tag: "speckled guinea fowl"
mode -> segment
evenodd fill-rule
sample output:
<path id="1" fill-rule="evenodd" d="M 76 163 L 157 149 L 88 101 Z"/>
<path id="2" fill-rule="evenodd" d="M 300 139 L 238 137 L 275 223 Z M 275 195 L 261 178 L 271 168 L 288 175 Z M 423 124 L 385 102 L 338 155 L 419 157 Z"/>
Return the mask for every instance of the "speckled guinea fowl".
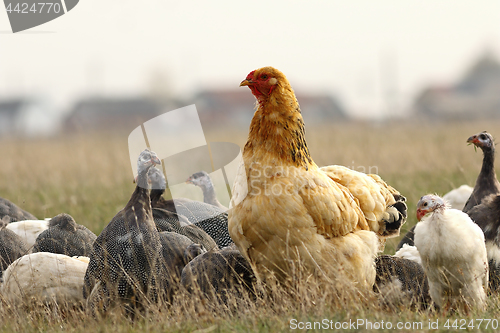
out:
<path id="1" fill-rule="evenodd" d="M 207 250 L 218 249 L 218 246 L 211 236 L 207 234 L 204 230 L 192 223 L 184 216 L 176 213 L 176 212 L 160 208 L 153 208 L 153 218 L 159 232 L 175 232 L 189 238 L 192 242 L 200 244 Z M 148 173 L 149 178 L 153 189 L 152 191 L 160 189 L 164 191 L 166 184 L 165 178 L 160 170 L 156 168 L 151 168 Z"/>
<path id="2" fill-rule="evenodd" d="M 174 212 L 187 218 L 190 223 L 195 223 L 224 213 L 224 210 L 206 203 L 185 198 L 178 198 L 174 200 L 167 200 L 162 197 L 166 187 L 161 188 L 154 188 L 151 192 L 151 203 L 153 208 L 159 208 Z"/>
<path id="3" fill-rule="evenodd" d="M 223 248 L 230 245 L 234 243 L 229 234 L 228 227 L 228 213 L 223 213 L 215 217 L 206 219 L 196 223 L 194 225 L 200 228 L 213 238 L 219 248 Z"/>
<path id="4" fill-rule="evenodd" d="M 254 297 L 256 279 L 252 269 L 249 263 L 243 256 L 235 246 L 230 246 L 218 251 L 210 251 L 197 256 L 183 268 L 181 280 L 184 287 L 191 292 L 201 291 L 202 294 L 210 298 L 215 298 L 225 303 L 229 294 L 241 297 L 245 294 L 250 297 Z"/>
<path id="5" fill-rule="evenodd" d="M 25 220 L 38 220 L 35 216 L 28 212 L 20 208 L 9 200 L 0 197 L 0 219 L 2 219 L 6 216 L 8 216 L 9 222 L 13 222 Z"/>
<path id="6" fill-rule="evenodd" d="M 125 208 L 119 212 L 115 216 L 98 237 L 94 243 L 89 265 L 85 277 L 83 291 L 84 298 L 89 298 L 88 306 L 94 313 L 100 310 L 105 310 L 110 303 L 117 300 L 121 300 L 128 304 L 128 308 L 140 307 L 145 302 L 153 302 L 157 300 L 159 286 L 157 281 L 161 266 L 161 247 L 160 237 L 153 220 L 149 193 L 148 170 L 161 162 L 155 153 L 147 149 L 140 154 L 138 161 L 138 175 L 136 188 Z"/>
<path id="7" fill-rule="evenodd" d="M 483 199 L 481 204 L 474 207 L 467 213 L 474 222 L 483 230 L 484 234 L 489 266 L 489 291 L 496 293 L 500 292 L 500 195 L 493 194 Z"/>
<path id="8" fill-rule="evenodd" d="M 182 271 L 186 264 L 187 264 L 197 256 L 206 251 L 202 249 L 201 245 L 193 243 L 188 237 L 174 232 L 159 232 L 162 248 L 162 270 L 161 278 L 165 287 L 165 292 L 167 300 L 171 302 L 173 294 L 177 291 L 180 284 Z"/>
<path id="9" fill-rule="evenodd" d="M 177 232 L 180 228 L 188 225 L 192 225 L 185 217 L 174 212 L 169 211 L 164 209 L 157 208 L 153 208 L 153 215 L 154 221 L 159 232 L 165 231 L 172 232 Z"/>
<path id="10" fill-rule="evenodd" d="M 2 277 L 2 273 L 10 264 L 16 260 L 29 252 L 29 248 L 23 241 L 21 237 L 9 229 L 5 228 L 9 220 L 10 222 L 9 216 L 5 218 L 0 220 L 0 278 Z"/>
<path id="11" fill-rule="evenodd" d="M 219 201 L 216 194 L 215 188 L 210 177 L 208 173 L 204 171 L 199 172 L 195 173 L 189 177 L 186 181 L 186 183 L 192 184 L 198 187 L 200 187 L 203 193 L 203 198 L 205 203 L 210 204 L 223 210 L 226 211 L 227 207 L 223 206 Z"/>
<path id="12" fill-rule="evenodd" d="M 161 195 L 165 189 L 165 180 L 163 174 L 157 169 L 151 169 L 151 178 L 157 186 L 152 190 L 152 203 L 155 222 L 159 230 L 164 231 L 174 231 L 189 237 L 193 242 L 202 244 L 208 251 L 214 247 L 203 240 L 205 236 L 196 231 L 195 226 L 201 229 L 213 239 L 219 248 L 225 247 L 233 243 L 228 231 L 228 217 L 227 213 L 212 205 L 183 198 L 176 200 L 178 209 L 175 213 L 173 200 L 165 200 Z M 203 215 L 209 212 L 209 216 Z M 153 192 L 156 194 L 153 198 Z M 191 238 L 192 235 L 197 238 Z M 213 215 L 216 211 L 217 214 Z"/>
<path id="13" fill-rule="evenodd" d="M 32 252 L 47 252 L 63 254 L 70 256 L 84 256 L 89 257 L 92 250 L 92 246 L 97 237 L 94 233 L 84 226 L 76 223 L 72 216 L 63 212 L 51 219 L 49 223 L 49 228 L 41 233 L 36 240 Z"/>
<path id="14" fill-rule="evenodd" d="M 500 194 L 500 184 L 497 180 L 494 167 L 495 151 L 495 145 L 493 137 L 488 132 L 484 131 L 468 138 L 467 142 L 473 144 L 481 149 L 483 153 L 483 158 L 482 167 L 477 179 L 472 193 L 465 205 L 463 212 L 467 213 L 471 209 L 475 206 L 481 203 L 484 198 L 492 194 Z"/>
<path id="15" fill-rule="evenodd" d="M 186 217 L 180 216 L 178 220 L 172 216 L 172 212 L 161 209 L 153 209 L 153 213 L 154 221 L 159 232 L 160 231 L 174 232 L 187 237 L 193 242 L 202 245 L 206 251 L 215 250 L 219 248 L 217 244 L 212 237 L 201 228 L 194 224 L 186 224 L 184 221 Z"/>
<path id="16" fill-rule="evenodd" d="M 382 300 L 385 305 L 398 305 L 398 303 L 407 301 L 409 305 L 422 308 L 426 308 L 431 302 L 429 291 L 428 282 L 422 266 L 412 260 L 386 255 L 382 255 L 377 257 L 375 261 L 376 269 L 376 278 L 374 287 L 374 291 L 381 294 Z"/>
<path id="17" fill-rule="evenodd" d="M 495 151 L 495 145 L 494 140 L 491 134 L 485 131 L 484 131 L 471 136 L 467 139 L 467 143 L 472 144 L 481 149 L 483 153 L 482 167 L 478 176 L 473 190 L 462 211 L 468 213 L 474 207 L 480 204 L 483 199 L 492 194 L 500 194 L 500 184 L 496 176 L 494 167 Z M 415 225 L 405 235 L 398 245 L 397 249 L 399 249 L 405 244 L 414 246 L 414 235 Z"/>
<path id="18" fill-rule="evenodd" d="M 206 252 L 199 244 L 195 244 L 187 237 L 174 232 L 159 232 L 160 240 L 162 244 L 162 253 L 166 268 L 179 282 L 182 270 L 186 264 L 200 254 Z"/>

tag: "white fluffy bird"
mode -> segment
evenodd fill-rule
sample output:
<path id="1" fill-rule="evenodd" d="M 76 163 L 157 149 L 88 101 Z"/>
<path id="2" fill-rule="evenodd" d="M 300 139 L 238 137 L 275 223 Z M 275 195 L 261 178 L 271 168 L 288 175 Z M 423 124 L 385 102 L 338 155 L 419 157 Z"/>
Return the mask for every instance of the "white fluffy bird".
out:
<path id="1" fill-rule="evenodd" d="M 406 259 L 411 260 L 421 265 L 422 265 L 422 260 L 420 254 L 415 246 L 411 246 L 407 244 L 404 244 L 401 249 L 400 249 L 393 255 L 396 257 L 402 258 Z"/>
<path id="2" fill-rule="evenodd" d="M 6 227 L 20 236 L 28 247 L 30 250 L 35 243 L 35 242 L 39 234 L 48 229 L 49 225 L 50 219 L 43 220 L 27 220 L 16 222 L 9 223 Z"/>
<path id="3" fill-rule="evenodd" d="M 451 206 L 451 208 L 462 210 L 467 202 L 473 191 L 473 189 L 471 186 L 464 184 L 459 187 L 452 190 L 447 193 L 443 196 L 443 199 L 448 202 Z"/>
<path id="4" fill-rule="evenodd" d="M 39 253 L 30 254 L 23 256 L 12 263 L 3 274 L 3 282 L 0 286 L 0 294 L 14 303 L 19 303 L 25 300 L 33 299 L 43 302 L 48 302 L 55 301 L 60 304 L 64 303 L 77 304 L 84 301 L 82 292 L 84 277 L 89 261 L 89 257 L 70 257 L 65 255 L 46 252 L 37 252 Z"/>
<path id="5" fill-rule="evenodd" d="M 472 306 L 484 309 L 486 297 L 485 291 L 488 285 L 488 269 L 487 254 L 482 230 L 470 219 L 468 215 L 458 210 L 450 208 L 446 201 L 436 195 L 424 195 L 417 204 L 417 218 L 420 222 L 415 229 L 415 244 L 422 259 L 422 263 L 428 278 L 431 297 L 435 304 L 442 309 L 452 308 L 457 309 L 461 308 L 467 310 Z"/>

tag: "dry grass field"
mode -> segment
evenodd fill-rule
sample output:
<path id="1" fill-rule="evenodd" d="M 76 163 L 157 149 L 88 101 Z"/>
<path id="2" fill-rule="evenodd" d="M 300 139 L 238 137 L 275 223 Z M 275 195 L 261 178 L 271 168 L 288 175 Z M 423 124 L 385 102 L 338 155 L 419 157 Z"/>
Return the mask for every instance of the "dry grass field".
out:
<path id="1" fill-rule="evenodd" d="M 473 319 L 500 319 L 500 302 L 496 296 L 490 296 L 487 311 L 483 313 L 457 314 L 446 317 L 427 311 L 422 312 L 404 307 L 393 309 L 380 308 L 375 295 L 351 295 L 347 292 L 341 295 L 312 285 L 299 285 L 291 294 L 279 289 L 270 296 L 259 297 L 256 301 L 231 299 L 228 306 L 214 305 L 203 299 L 185 293 L 176 298 L 174 306 L 152 306 L 144 315 L 133 322 L 118 313 L 111 313 L 105 318 L 96 321 L 80 309 L 67 309 L 54 307 L 12 304 L 0 299 L 0 332 L 200 332 L 276 332 L 293 330 L 290 320 L 295 319 L 299 322 L 329 321 L 341 323 L 363 320 L 373 323 L 389 322 L 394 325 L 399 322 L 418 323 L 404 331 L 428 331 L 430 322 L 438 322 L 439 331 L 448 330 L 443 326 L 449 318 L 450 328 L 456 318 L 458 326 Z M 134 188 L 127 146 L 127 133 L 90 135 L 78 134 L 62 137 L 38 140 L 0 140 L 0 196 L 8 199 L 40 218 L 52 217 L 64 211 L 97 234 L 127 202 Z M 466 138 L 484 129 L 495 135 L 500 135 L 500 122 L 435 124 L 417 123 L 384 123 L 376 125 L 353 123 L 332 125 L 319 128 L 307 128 L 307 139 L 313 158 L 318 165 L 339 164 L 361 171 L 376 173 L 407 197 L 409 219 L 403 229 L 402 234 L 416 223 L 415 204 L 421 196 L 428 193 L 442 194 L 463 184 L 473 185 L 481 166 L 482 154 L 466 144 Z M 221 141 L 235 142 L 243 147 L 248 132 L 228 132 L 210 131 L 206 133 L 208 142 Z M 485 322 L 478 330 L 476 320 L 474 328 L 463 326 L 471 331 L 495 331 L 490 324 L 487 330 Z M 385 253 L 393 254 L 398 238 L 387 242 Z M 376 331 L 393 331 L 386 326 Z M 365 330 L 368 326 L 360 325 L 357 330 Z"/>

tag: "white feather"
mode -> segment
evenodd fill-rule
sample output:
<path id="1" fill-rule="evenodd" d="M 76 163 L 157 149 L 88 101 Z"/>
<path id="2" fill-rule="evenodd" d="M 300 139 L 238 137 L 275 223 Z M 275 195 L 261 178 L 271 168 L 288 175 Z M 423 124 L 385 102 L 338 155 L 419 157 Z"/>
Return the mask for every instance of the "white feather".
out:
<path id="1" fill-rule="evenodd" d="M 404 244 L 402 248 L 397 251 L 394 256 L 406 259 L 411 260 L 421 265 L 422 265 L 422 261 L 420 255 L 420 254 L 415 246 L 411 246 L 408 244 Z"/>
<path id="2" fill-rule="evenodd" d="M 486 241 L 485 245 L 486 245 L 487 252 L 488 256 L 488 261 L 493 260 L 497 265 L 500 264 L 500 250 L 497 244 L 493 241 Z"/>

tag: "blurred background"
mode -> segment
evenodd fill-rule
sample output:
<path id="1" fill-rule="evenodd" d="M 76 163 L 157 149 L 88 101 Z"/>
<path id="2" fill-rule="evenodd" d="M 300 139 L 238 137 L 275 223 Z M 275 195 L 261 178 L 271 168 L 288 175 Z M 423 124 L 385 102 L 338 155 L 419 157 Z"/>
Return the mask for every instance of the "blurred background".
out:
<path id="1" fill-rule="evenodd" d="M 307 125 L 352 120 L 374 121 L 415 119 L 452 120 L 500 118 L 500 2 L 495 0 L 471 1 L 454 0 L 432 1 L 397 0 L 311 1 L 259 1 L 245 2 L 223 1 L 178 1 L 152 0 L 145 3 L 131 0 L 81 0 L 74 10 L 51 22 L 17 34 L 11 34 L 6 12 L 0 9 L 0 136 L 45 136 L 65 132 L 121 129 L 128 132 L 142 122 L 164 112 L 195 103 L 205 127 L 229 126 L 235 129 L 247 130 L 252 114 L 254 99 L 247 89 L 237 87 L 251 70 L 268 65 L 278 68 L 287 75 L 297 94 Z"/>
<path id="2" fill-rule="evenodd" d="M 421 195 L 432 192 L 442 194 L 463 184 L 473 186 L 481 165 L 481 156 L 464 143 L 469 136 L 483 130 L 500 136 L 500 1 L 431 0 L 269 1 L 183 1 L 81 0 L 73 10 L 55 20 L 23 32 L 12 34 L 6 12 L 0 9 L 0 196 L 7 198 L 40 218 L 51 217 L 65 211 L 97 234 L 126 203 L 134 187 L 128 153 L 127 140 L 129 133 L 143 122 L 168 111 L 195 104 L 208 142 L 233 142 L 243 148 L 256 101 L 247 88 L 239 88 L 239 84 L 251 70 L 272 65 L 287 75 L 297 95 L 306 124 L 308 144 L 317 165 L 340 164 L 359 171 L 376 172 L 408 198 L 409 218 L 406 229 L 416 222 L 413 208 Z"/>

